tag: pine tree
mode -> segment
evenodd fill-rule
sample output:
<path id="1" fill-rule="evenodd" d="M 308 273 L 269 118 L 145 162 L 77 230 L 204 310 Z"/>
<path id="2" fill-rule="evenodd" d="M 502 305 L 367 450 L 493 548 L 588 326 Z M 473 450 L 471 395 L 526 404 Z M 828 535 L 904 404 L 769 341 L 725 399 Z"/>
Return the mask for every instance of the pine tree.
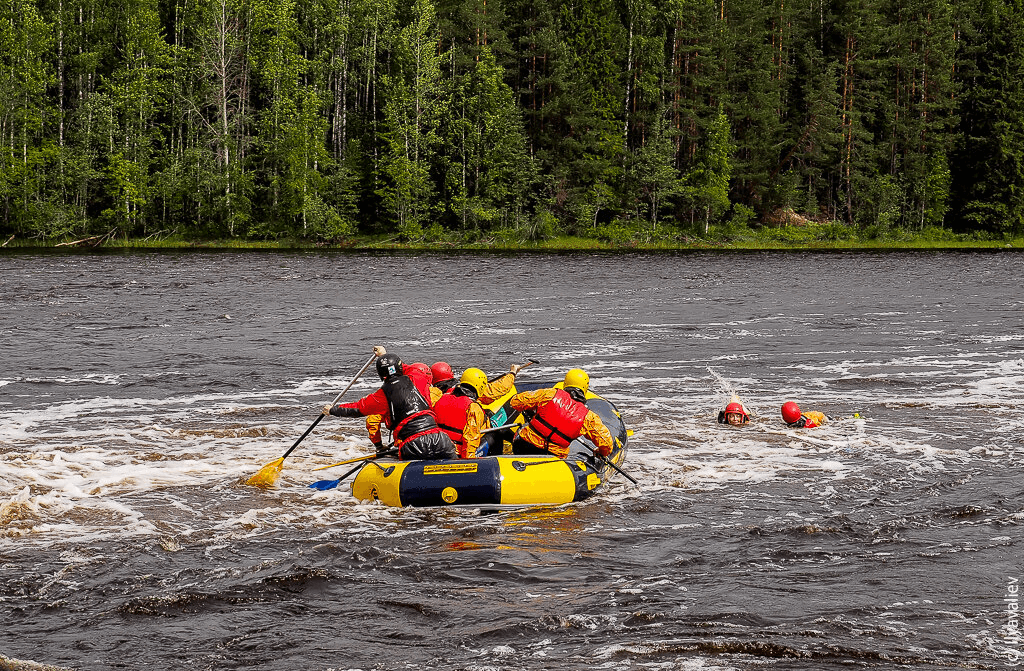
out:
<path id="1" fill-rule="evenodd" d="M 569 0 L 560 7 L 559 30 L 565 53 L 556 66 L 561 70 L 560 79 L 573 85 L 565 87 L 551 105 L 557 109 L 562 132 L 560 137 L 553 138 L 552 153 L 559 158 L 547 166 L 556 184 L 564 185 L 568 195 L 563 214 L 580 233 L 596 225 L 603 209 L 610 214 L 620 208 L 615 190 L 623 176 L 624 157 L 621 118 L 622 102 L 625 98 L 623 68 L 615 56 L 624 53 L 627 34 L 614 15 L 609 0 L 586 1 Z"/>
<path id="2" fill-rule="evenodd" d="M 949 186 L 943 186 L 943 175 L 947 174 L 946 160 L 951 144 L 951 130 L 954 120 L 951 110 L 954 91 L 952 80 L 954 42 L 949 38 L 953 34 L 951 6 L 945 1 L 897 0 L 890 11 L 891 28 L 883 48 L 890 56 L 889 65 L 878 73 L 888 81 L 890 93 L 884 100 L 877 136 L 887 138 L 887 165 L 879 166 L 880 172 L 891 175 L 905 195 L 905 203 L 900 214 L 900 222 L 905 227 L 922 228 L 926 225 L 941 225 L 945 211 L 945 195 Z"/>
<path id="3" fill-rule="evenodd" d="M 964 5 L 960 23 L 960 56 L 957 67 L 964 91 L 958 100 L 960 120 L 960 140 L 955 148 L 952 162 L 952 198 L 955 205 L 954 225 L 960 231 L 977 230 L 1008 235 L 1020 235 L 1024 230 L 1024 81 L 1020 75 L 1024 70 L 1024 7 L 1019 0 L 977 0 Z"/>
<path id="4" fill-rule="evenodd" d="M 790 10 L 783 0 L 771 5 L 749 0 L 721 0 L 719 21 L 723 25 L 720 60 L 724 87 L 722 103 L 731 125 L 736 149 L 733 166 L 733 176 L 738 198 L 760 211 L 770 211 L 779 205 L 779 199 L 766 179 L 776 165 L 787 143 L 784 134 L 785 95 L 788 72 L 788 45 L 790 41 L 787 31 Z"/>
<path id="5" fill-rule="evenodd" d="M 706 137 L 709 126 L 717 118 L 720 100 L 724 94 L 720 64 L 724 54 L 721 42 L 725 26 L 719 18 L 719 5 L 713 0 L 668 0 L 663 10 L 666 21 L 666 36 L 667 72 L 663 86 L 663 97 L 669 124 L 668 136 L 674 145 L 673 166 L 680 174 L 685 174 L 696 168 L 699 150 Z M 675 213 L 680 221 L 693 225 L 697 211 L 694 200 L 687 198 L 679 200 Z M 680 193 L 688 193 L 684 188 Z"/>
<path id="6" fill-rule="evenodd" d="M 847 0 L 837 7 L 836 28 L 839 45 L 838 55 L 840 62 L 839 80 L 841 127 L 838 187 L 839 210 L 847 222 L 878 226 L 883 229 L 898 223 L 902 206 L 902 191 L 889 170 L 880 169 L 886 164 L 886 153 L 878 135 L 880 117 L 885 119 L 884 101 L 889 100 L 890 89 L 879 75 L 891 69 L 881 45 L 885 40 L 889 27 L 881 13 L 878 0 Z"/>

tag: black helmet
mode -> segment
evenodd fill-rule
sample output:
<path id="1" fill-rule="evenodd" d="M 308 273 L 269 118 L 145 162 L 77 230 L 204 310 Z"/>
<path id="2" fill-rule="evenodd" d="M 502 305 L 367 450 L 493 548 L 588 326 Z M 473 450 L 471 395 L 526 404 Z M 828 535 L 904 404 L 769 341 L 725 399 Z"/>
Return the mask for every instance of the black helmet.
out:
<path id="1" fill-rule="evenodd" d="M 387 379 L 393 375 L 403 375 L 403 365 L 399 357 L 395 354 L 387 353 L 377 359 L 376 366 L 377 373 L 382 381 Z"/>

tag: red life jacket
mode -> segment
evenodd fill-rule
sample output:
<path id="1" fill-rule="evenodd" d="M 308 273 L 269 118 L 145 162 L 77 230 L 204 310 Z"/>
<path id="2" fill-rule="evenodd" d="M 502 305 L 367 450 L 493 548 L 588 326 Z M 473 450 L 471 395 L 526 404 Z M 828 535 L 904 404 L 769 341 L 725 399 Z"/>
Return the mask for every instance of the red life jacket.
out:
<path id="1" fill-rule="evenodd" d="M 786 424 L 788 428 L 816 428 L 820 426 L 815 419 L 803 414 L 796 422 Z"/>
<path id="2" fill-rule="evenodd" d="M 817 428 L 819 425 L 812 418 L 802 415 L 801 419 L 799 422 L 800 428 Z"/>
<path id="3" fill-rule="evenodd" d="M 463 431 L 467 422 L 469 408 L 475 402 L 471 397 L 464 395 L 455 395 L 451 393 L 445 393 L 437 402 L 434 407 L 434 411 L 438 427 L 449 436 L 461 453 L 463 446 Z"/>
<path id="4" fill-rule="evenodd" d="M 574 400 L 563 389 L 558 389 L 551 401 L 540 407 L 529 425 L 532 430 L 546 441 L 562 447 L 567 448 L 572 441 L 580 435 L 584 420 L 589 411 L 585 405 Z"/>
<path id="5" fill-rule="evenodd" d="M 430 392 L 431 382 L 429 378 L 418 370 L 411 368 L 407 370 L 406 375 L 412 379 L 417 390 L 427 401 L 432 407 L 433 403 L 432 396 Z"/>

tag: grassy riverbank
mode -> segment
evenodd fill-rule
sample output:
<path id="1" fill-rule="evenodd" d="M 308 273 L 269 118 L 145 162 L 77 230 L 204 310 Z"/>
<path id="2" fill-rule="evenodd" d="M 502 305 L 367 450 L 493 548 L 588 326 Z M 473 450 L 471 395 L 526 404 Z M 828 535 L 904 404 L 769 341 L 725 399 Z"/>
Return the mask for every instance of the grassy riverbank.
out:
<path id="1" fill-rule="evenodd" d="M 481 236 L 450 235 L 436 239 L 402 240 L 393 236 L 357 236 L 335 241 L 319 241 L 289 238 L 269 240 L 233 239 L 196 240 L 174 235 L 143 238 L 96 237 L 42 241 L 28 238 L 12 238 L 2 245 L 2 250 L 37 249 L 69 250 L 78 249 L 326 249 L 362 250 L 593 251 L 666 250 L 887 250 L 914 249 L 1024 249 L 1024 238 L 985 237 L 974 234 L 957 234 L 946 229 L 928 228 L 921 231 L 866 231 L 833 223 L 774 228 L 712 229 L 709 235 L 697 236 L 665 231 L 656 233 L 642 230 L 595 230 L 593 237 L 563 235 L 531 240 L 514 232 Z"/>

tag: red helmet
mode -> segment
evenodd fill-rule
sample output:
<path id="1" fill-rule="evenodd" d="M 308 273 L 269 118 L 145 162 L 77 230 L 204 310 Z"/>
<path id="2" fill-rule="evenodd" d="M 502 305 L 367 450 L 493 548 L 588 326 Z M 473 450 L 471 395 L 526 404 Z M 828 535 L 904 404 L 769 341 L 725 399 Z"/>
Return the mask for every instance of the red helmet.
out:
<path id="1" fill-rule="evenodd" d="M 415 371 L 426 378 L 428 382 L 432 382 L 432 375 L 431 368 L 426 365 L 426 364 L 418 362 L 405 366 L 407 373 L 410 371 Z"/>
<path id="2" fill-rule="evenodd" d="M 748 419 L 748 416 L 743 405 L 737 402 L 732 402 L 727 405 L 725 409 L 725 414 L 737 413 L 743 416 L 744 420 Z"/>
<path id="3" fill-rule="evenodd" d="M 437 362 L 430 367 L 434 382 L 439 382 L 450 379 L 454 377 L 452 370 L 449 364 L 445 362 Z"/>
<path id="4" fill-rule="evenodd" d="M 794 402 L 791 401 L 784 403 L 781 409 L 782 418 L 788 425 L 796 422 L 801 418 L 801 412 L 799 406 Z"/>

